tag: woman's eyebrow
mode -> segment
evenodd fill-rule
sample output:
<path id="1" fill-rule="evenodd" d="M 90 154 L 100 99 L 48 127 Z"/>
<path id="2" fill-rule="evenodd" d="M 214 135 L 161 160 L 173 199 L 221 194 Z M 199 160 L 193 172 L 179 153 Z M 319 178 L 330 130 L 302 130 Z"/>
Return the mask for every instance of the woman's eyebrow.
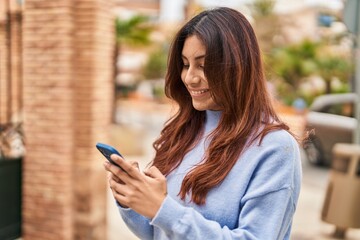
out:
<path id="1" fill-rule="evenodd" d="M 199 60 L 205 58 L 205 53 L 204 55 L 200 55 L 195 57 L 195 60 Z M 188 58 L 183 55 L 181 55 L 183 59 L 185 59 L 188 60 L 186 59 Z"/>
<path id="2" fill-rule="evenodd" d="M 205 58 L 205 55 L 202 55 L 195 57 L 195 60 L 197 60 Z"/>

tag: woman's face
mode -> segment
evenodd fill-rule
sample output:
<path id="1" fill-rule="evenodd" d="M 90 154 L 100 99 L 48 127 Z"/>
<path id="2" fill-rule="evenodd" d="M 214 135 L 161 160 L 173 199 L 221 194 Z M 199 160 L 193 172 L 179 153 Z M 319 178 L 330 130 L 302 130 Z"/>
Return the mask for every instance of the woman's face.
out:
<path id="1" fill-rule="evenodd" d="M 194 108 L 200 111 L 209 110 L 220 110 L 218 105 L 214 101 L 211 95 L 211 89 L 209 89 L 208 82 L 205 76 L 204 71 L 204 66 L 206 50 L 205 47 L 198 37 L 193 35 L 186 38 L 182 52 L 182 56 L 183 66 L 181 76 L 181 78 L 192 98 L 192 103 Z"/>

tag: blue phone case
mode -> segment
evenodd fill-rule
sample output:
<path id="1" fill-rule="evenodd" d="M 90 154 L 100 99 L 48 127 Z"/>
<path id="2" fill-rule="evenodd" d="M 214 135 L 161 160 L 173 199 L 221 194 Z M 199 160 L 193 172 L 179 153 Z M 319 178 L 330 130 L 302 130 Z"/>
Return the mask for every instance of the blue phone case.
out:
<path id="1" fill-rule="evenodd" d="M 106 158 L 109 162 L 119 167 L 121 167 L 117 164 L 110 158 L 111 154 L 116 154 L 123 158 L 123 156 L 113 147 L 109 145 L 102 143 L 98 143 L 97 142 L 96 147 Z"/>

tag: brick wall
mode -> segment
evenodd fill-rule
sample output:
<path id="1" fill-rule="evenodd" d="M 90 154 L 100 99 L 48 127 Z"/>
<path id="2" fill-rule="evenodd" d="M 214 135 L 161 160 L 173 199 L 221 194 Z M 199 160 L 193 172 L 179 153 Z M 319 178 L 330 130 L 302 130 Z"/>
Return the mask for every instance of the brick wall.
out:
<path id="1" fill-rule="evenodd" d="M 73 59 L 73 65 L 77 68 L 74 74 L 76 94 L 74 100 L 75 104 L 74 111 L 75 120 L 74 125 L 75 140 L 74 145 L 76 148 L 75 155 L 74 182 L 76 183 L 75 196 L 75 204 L 74 209 L 76 213 L 75 226 L 75 239 L 89 239 L 89 237 L 96 239 L 105 239 L 106 204 L 106 189 L 104 186 L 105 174 L 102 165 L 102 158 L 95 147 L 97 141 L 109 142 L 104 135 L 112 119 L 113 87 L 113 71 L 112 67 L 113 63 L 113 51 L 115 36 L 113 30 L 114 19 L 110 11 L 112 8 L 111 1 L 105 0 L 96 1 L 78 0 L 75 6 L 74 13 L 74 17 L 76 28 L 74 39 L 74 43 L 76 47 L 76 55 Z"/>
<path id="2" fill-rule="evenodd" d="M 107 141 L 107 132 L 111 118 L 111 106 L 113 94 L 112 74 L 113 34 L 113 22 L 111 1 L 103 0 L 26 0 L 25 5 L 23 26 L 24 66 L 23 70 L 24 86 L 24 122 L 27 152 L 23 168 L 23 239 L 106 239 L 106 178 L 99 155 L 95 148 L 96 141 Z"/>
<path id="3" fill-rule="evenodd" d="M 22 95 L 22 84 L 21 45 L 21 11 L 20 6 L 13 1 L 1 1 L 0 4 L 0 124 L 8 123 L 8 122 L 13 121 L 17 122 L 21 121 Z"/>
<path id="4" fill-rule="evenodd" d="M 7 65 L 6 61 L 7 57 L 6 50 L 7 49 L 6 44 L 6 17 L 5 6 L 3 1 L 0 1 L 0 124 L 5 123 L 8 118 L 7 113 L 7 105 L 6 103 L 7 95 L 5 91 L 7 88 L 6 83 L 7 85 L 7 81 L 6 79 L 7 75 L 6 73 Z"/>
<path id="5" fill-rule="evenodd" d="M 15 9 L 10 16 L 11 25 L 10 29 L 11 47 L 11 65 L 10 63 L 11 69 L 11 94 L 11 109 L 9 110 L 12 122 L 22 122 L 22 28 L 21 30 L 22 24 L 22 14 L 20 9 Z"/>

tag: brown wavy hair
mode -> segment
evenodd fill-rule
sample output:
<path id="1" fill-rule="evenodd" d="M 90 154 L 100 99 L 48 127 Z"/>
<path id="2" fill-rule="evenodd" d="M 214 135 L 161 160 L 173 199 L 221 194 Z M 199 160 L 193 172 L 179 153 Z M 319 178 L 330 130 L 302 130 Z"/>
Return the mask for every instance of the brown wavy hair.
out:
<path id="1" fill-rule="evenodd" d="M 180 189 L 179 196 L 184 200 L 187 193 L 191 193 L 191 201 L 197 204 L 204 204 L 208 192 L 223 181 L 238 159 L 244 148 L 258 140 L 261 141 L 265 135 L 271 131 L 279 129 L 290 129 L 279 119 L 272 106 L 272 102 L 267 90 L 267 86 L 264 75 L 260 51 L 255 34 L 252 27 L 245 17 L 239 12 L 229 8 L 223 7 L 204 11 L 194 17 L 181 28 L 175 36 L 169 52 L 168 63 L 168 69 L 165 80 L 165 90 L 166 96 L 175 101 L 179 107 L 177 113 L 167 121 L 159 137 L 153 144 L 156 154 L 152 164 L 158 168 L 164 175 L 168 175 L 172 171 L 179 166 L 186 153 L 194 147 L 203 133 L 206 112 L 194 109 L 190 95 L 181 79 L 181 73 L 183 66 L 181 55 L 185 40 L 189 36 L 196 35 L 206 47 L 204 70 L 214 101 L 220 106 L 222 113 L 218 126 L 211 134 L 211 141 L 202 162 L 195 167 L 185 176 Z"/>

